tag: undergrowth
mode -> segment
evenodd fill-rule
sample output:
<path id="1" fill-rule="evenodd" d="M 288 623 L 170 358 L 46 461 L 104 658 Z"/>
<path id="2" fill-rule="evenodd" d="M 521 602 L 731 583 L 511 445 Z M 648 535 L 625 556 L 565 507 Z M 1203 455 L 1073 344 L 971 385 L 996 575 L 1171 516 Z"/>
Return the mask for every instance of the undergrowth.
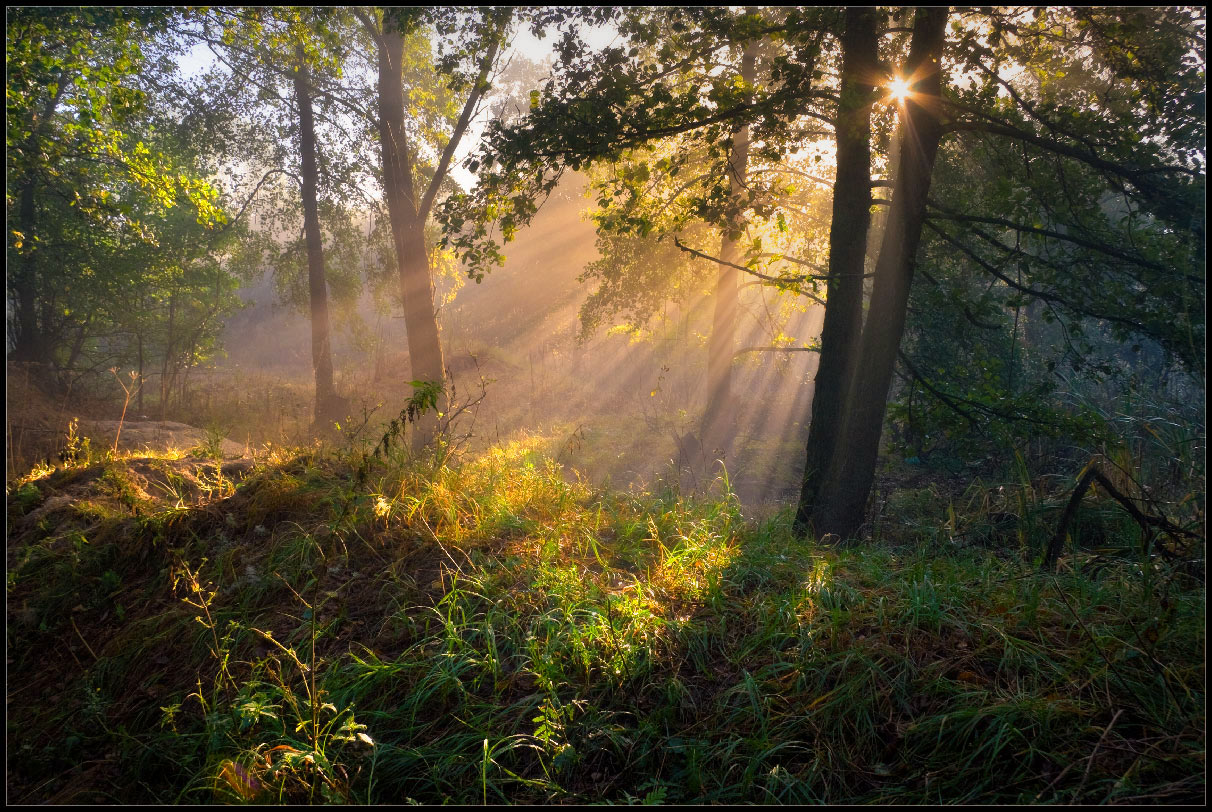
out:
<path id="1" fill-rule="evenodd" d="M 1204 580 L 1183 561 L 1142 556 L 1131 526 L 1095 502 L 1086 523 L 1101 527 L 1096 544 L 1077 543 L 1054 574 L 1036 568 L 1049 527 L 1039 502 L 991 490 L 948 506 L 923 489 L 890 495 L 874 542 L 835 550 L 795 536 L 785 513 L 757 524 L 745 519 L 724 478 L 711 498 L 598 491 L 569 476 L 531 443 L 515 443 L 446 465 L 318 449 L 281 451 L 236 468 L 197 456 L 156 461 L 122 456 L 37 471 L 8 488 L 8 775 L 11 801 L 462 803 L 526 802 L 1013 803 L 1182 802 L 1204 797 Z"/>

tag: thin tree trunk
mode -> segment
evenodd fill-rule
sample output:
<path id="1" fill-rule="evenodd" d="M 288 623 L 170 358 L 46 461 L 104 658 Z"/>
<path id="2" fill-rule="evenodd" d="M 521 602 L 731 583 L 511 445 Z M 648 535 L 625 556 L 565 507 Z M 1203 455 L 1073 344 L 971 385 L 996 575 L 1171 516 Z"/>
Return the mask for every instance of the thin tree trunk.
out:
<path id="1" fill-rule="evenodd" d="M 746 186 L 750 138 L 748 125 L 734 132 L 729 160 L 730 200 L 731 209 L 721 240 L 720 255 L 714 301 L 713 323 L 708 348 L 707 379 L 707 399 L 700 432 L 703 449 L 710 453 L 727 441 L 723 431 L 732 413 L 732 372 L 739 305 L 739 272 L 735 266 L 740 256 L 740 240 L 736 233 L 743 227 L 742 202 Z M 754 84 L 756 73 L 756 58 L 759 42 L 753 41 L 747 45 L 742 57 L 740 76 L 747 85 Z"/>
<path id="2" fill-rule="evenodd" d="M 330 334 L 326 279 L 322 236 L 318 208 L 318 165 L 314 123 L 307 67 L 301 52 L 296 55 L 298 61 L 293 79 L 299 114 L 301 167 L 305 241 L 307 250 L 312 354 L 316 386 L 314 417 L 317 424 L 337 415 L 338 406 L 335 389 Z"/>
<path id="3" fill-rule="evenodd" d="M 79 359 L 88 335 L 88 329 L 91 323 L 93 317 L 90 313 L 79 326 L 76 335 L 64 366 L 64 370 L 69 371 L 74 371 L 76 363 Z"/>
<path id="4" fill-rule="evenodd" d="M 871 215 L 870 147 L 872 110 L 874 95 L 873 77 L 879 75 L 876 11 L 869 8 L 847 8 L 842 42 L 843 54 L 841 99 L 836 122 L 836 168 L 830 237 L 829 275 L 819 365 L 816 373 L 806 451 L 806 462 L 795 520 L 796 529 L 801 532 L 812 530 L 812 519 L 819 506 L 819 493 L 838 450 L 837 442 L 862 328 L 863 277 Z"/>
<path id="5" fill-rule="evenodd" d="M 935 159 L 942 131 L 939 115 L 941 81 L 940 62 L 948 13 L 946 7 L 920 9 L 916 15 L 905 75 L 918 78 L 902 112 L 900 172 L 895 180 L 891 209 L 876 269 L 871 303 L 856 368 L 862 373 L 854 375 L 836 456 L 813 519 L 818 531 L 851 538 L 860 527 L 874 477 L 889 389 L 906 319 L 908 300 Z"/>
<path id="6" fill-rule="evenodd" d="M 169 313 L 165 349 L 162 364 L 160 380 L 159 420 L 164 420 L 173 381 L 169 378 L 169 373 L 175 340 L 175 311 L 176 289 L 169 296 Z"/>
<path id="7" fill-rule="evenodd" d="M 141 418 L 145 414 L 144 407 L 144 385 L 145 380 L 144 371 L 144 340 L 141 328 L 137 334 L 137 360 L 139 381 L 139 385 L 137 397 L 137 407 Z M 142 311 L 142 300 L 139 307 Z"/>

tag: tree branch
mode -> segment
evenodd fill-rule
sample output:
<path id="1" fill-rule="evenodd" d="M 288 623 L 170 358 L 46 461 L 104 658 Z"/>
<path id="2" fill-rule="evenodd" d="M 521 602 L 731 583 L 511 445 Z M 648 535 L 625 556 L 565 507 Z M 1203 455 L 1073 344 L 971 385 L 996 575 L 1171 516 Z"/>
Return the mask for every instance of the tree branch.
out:
<path id="1" fill-rule="evenodd" d="M 743 354 L 761 352 L 782 352 L 786 353 L 801 352 L 820 352 L 820 347 L 819 346 L 797 347 L 759 346 L 748 347 L 735 351 L 732 358 L 738 357 Z"/>
<path id="2" fill-rule="evenodd" d="M 465 131 L 485 89 L 487 77 L 495 60 L 503 33 L 509 21 L 504 21 L 494 32 L 488 50 L 481 63 L 479 74 L 473 87 L 470 92 L 460 116 L 442 154 L 429 185 L 418 207 L 418 216 L 422 221 L 426 220 L 438 189 L 445 176 L 454 152 Z"/>
<path id="3" fill-rule="evenodd" d="M 1159 263 L 1125 253 L 1108 246 L 1076 236 L 1059 232 L 1049 229 L 1021 224 L 1002 218 L 964 214 L 947 208 L 930 199 L 927 205 L 943 213 L 930 216 L 936 219 L 946 219 L 961 222 L 983 223 L 1002 226 L 1026 233 L 1031 233 L 1071 243 L 1136 265 L 1167 274 L 1172 270 Z M 1187 280 L 1200 284 L 1205 284 L 1205 280 L 1186 274 L 1178 274 Z"/>
<path id="4" fill-rule="evenodd" d="M 676 235 L 674 235 L 674 243 L 677 248 L 696 257 L 739 270 L 778 287 L 793 291 L 820 304 L 825 304 L 824 300 L 813 294 L 795 286 L 800 282 L 810 280 L 812 276 L 786 277 L 777 277 L 764 274 L 747 267 L 717 258 L 682 244 Z"/>

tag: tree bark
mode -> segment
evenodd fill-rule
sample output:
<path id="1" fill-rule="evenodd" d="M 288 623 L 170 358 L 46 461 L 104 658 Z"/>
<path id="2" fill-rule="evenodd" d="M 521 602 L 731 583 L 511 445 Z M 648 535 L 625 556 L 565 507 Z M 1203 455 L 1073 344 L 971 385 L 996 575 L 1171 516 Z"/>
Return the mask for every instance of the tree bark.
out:
<path id="1" fill-rule="evenodd" d="M 17 217 L 13 227 L 23 233 L 23 247 L 18 250 L 12 280 L 16 295 L 15 312 L 17 330 L 14 339 L 13 360 L 22 363 L 42 364 L 47 361 L 49 355 L 44 338 L 39 328 L 37 314 L 36 291 L 37 282 L 36 247 L 34 232 L 36 228 L 36 204 L 34 182 L 31 176 L 23 183 L 19 198 Z"/>
<path id="2" fill-rule="evenodd" d="M 709 454 L 727 441 L 724 430 L 733 412 L 732 372 L 739 306 L 739 271 L 736 267 L 740 254 L 740 240 L 729 232 L 739 232 L 743 226 L 742 208 L 746 185 L 750 139 L 749 126 L 738 128 L 733 135 L 728 167 L 730 186 L 730 210 L 725 232 L 721 235 L 720 260 L 715 290 L 712 329 L 709 340 L 707 371 L 707 399 L 700 430 L 702 448 Z M 748 86 L 755 82 L 758 40 L 746 45 L 742 58 L 740 76 Z"/>
<path id="3" fill-rule="evenodd" d="M 137 363 L 138 381 L 139 385 L 137 397 L 137 407 L 141 418 L 145 414 L 144 403 L 144 385 L 145 380 L 144 369 L 144 339 L 141 327 L 137 333 Z M 140 303 L 140 310 L 142 311 L 143 306 L 141 298 Z"/>
<path id="4" fill-rule="evenodd" d="M 442 349 L 433 298 L 433 289 L 424 232 L 425 216 L 418 209 L 410 152 L 405 126 L 405 108 L 402 71 L 404 37 L 386 16 L 378 53 L 379 129 L 382 152 L 384 189 L 396 255 L 412 375 L 412 380 L 445 383 Z M 432 441 L 436 432 L 438 415 L 427 412 L 413 426 L 412 447 L 416 452 Z M 446 400 L 444 395 L 439 399 L 438 412 L 445 412 Z"/>
<path id="5" fill-rule="evenodd" d="M 939 115 L 941 82 L 940 62 L 948 13 L 947 8 L 924 8 L 916 13 L 905 76 L 917 78 L 902 110 L 900 170 L 896 178 L 891 207 L 875 273 L 870 310 L 865 326 L 854 375 L 838 443 L 812 522 L 819 533 L 833 533 L 845 538 L 855 535 L 861 524 L 873 481 L 891 381 L 907 315 L 908 300 L 936 155 L 942 131 Z"/>
<path id="6" fill-rule="evenodd" d="M 308 266 L 312 355 L 316 386 L 314 418 L 317 425 L 339 415 L 334 380 L 323 244 L 318 208 L 318 165 L 314 121 L 307 68 L 302 53 L 298 53 L 293 80 L 299 115 L 302 194 L 305 238 Z"/>
<path id="7" fill-rule="evenodd" d="M 497 14 L 495 33 L 482 56 L 479 73 L 424 193 L 418 196 L 405 124 L 406 111 L 402 76 L 404 39 L 399 21 L 392 10 L 384 10 L 381 26 L 376 24 L 371 14 L 361 11 L 354 12 L 377 45 L 378 128 L 382 153 L 383 184 L 398 269 L 413 380 L 445 384 L 445 370 L 424 228 L 439 188 L 445 179 L 455 151 L 488 84 L 487 79 L 500 47 L 500 36 L 510 15 Z M 413 426 L 411 446 L 415 453 L 427 446 L 436 436 L 439 414 L 447 411 L 447 396 L 444 385 L 435 412 L 423 414 Z"/>
<path id="8" fill-rule="evenodd" d="M 165 347 L 161 365 L 160 382 L 159 419 L 164 421 L 172 386 L 175 381 L 175 375 L 171 380 L 169 374 L 175 342 L 175 318 L 176 288 L 169 296 L 169 315 L 167 325 Z"/>
<path id="9" fill-rule="evenodd" d="M 863 278 L 871 216 L 870 146 L 874 80 L 879 74 L 876 11 L 869 8 L 847 8 L 842 42 L 843 56 L 840 100 L 836 123 L 836 168 L 830 236 L 829 278 L 821 340 L 820 360 L 815 380 L 804 473 L 794 526 L 800 533 L 812 530 L 821 487 L 838 451 L 837 441 L 862 328 Z"/>
<path id="10" fill-rule="evenodd" d="M 52 343 L 38 319 L 37 236 L 37 183 L 35 170 L 31 168 L 27 171 L 20 188 L 16 219 L 12 226 L 23 234 L 23 247 L 18 251 L 12 280 L 16 295 L 15 314 L 17 330 L 14 340 L 13 361 L 49 365 L 53 355 Z M 22 146 L 22 152 L 27 156 L 39 155 L 41 137 L 58 107 L 71 77 L 66 71 L 60 71 L 56 83 L 57 90 L 47 101 L 40 113 L 32 123 L 31 132 Z"/>

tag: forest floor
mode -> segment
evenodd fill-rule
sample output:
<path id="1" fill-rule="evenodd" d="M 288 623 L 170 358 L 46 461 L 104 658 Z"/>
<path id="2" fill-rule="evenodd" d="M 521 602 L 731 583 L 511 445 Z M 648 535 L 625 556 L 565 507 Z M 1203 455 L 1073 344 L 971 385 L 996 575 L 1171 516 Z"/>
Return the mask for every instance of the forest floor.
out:
<path id="1" fill-rule="evenodd" d="M 1087 499 L 1059 567 L 1041 573 L 1037 559 L 1064 499 L 1030 484 L 956 491 L 921 476 L 887 475 L 866 543 L 831 548 L 793 534 L 786 511 L 759 522 L 745 518 L 725 479 L 693 499 L 666 482 L 650 492 L 608 490 L 574 479 L 535 442 L 523 440 L 444 460 L 370 459 L 352 447 L 263 448 L 237 459 L 213 441 L 187 452 L 104 452 L 98 442 L 12 480 L 7 490 L 7 800 L 25 803 L 387 802 L 1198 803 L 1205 794 L 1205 593 L 1202 549 L 1141 551 L 1140 532 L 1116 505 Z"/>

